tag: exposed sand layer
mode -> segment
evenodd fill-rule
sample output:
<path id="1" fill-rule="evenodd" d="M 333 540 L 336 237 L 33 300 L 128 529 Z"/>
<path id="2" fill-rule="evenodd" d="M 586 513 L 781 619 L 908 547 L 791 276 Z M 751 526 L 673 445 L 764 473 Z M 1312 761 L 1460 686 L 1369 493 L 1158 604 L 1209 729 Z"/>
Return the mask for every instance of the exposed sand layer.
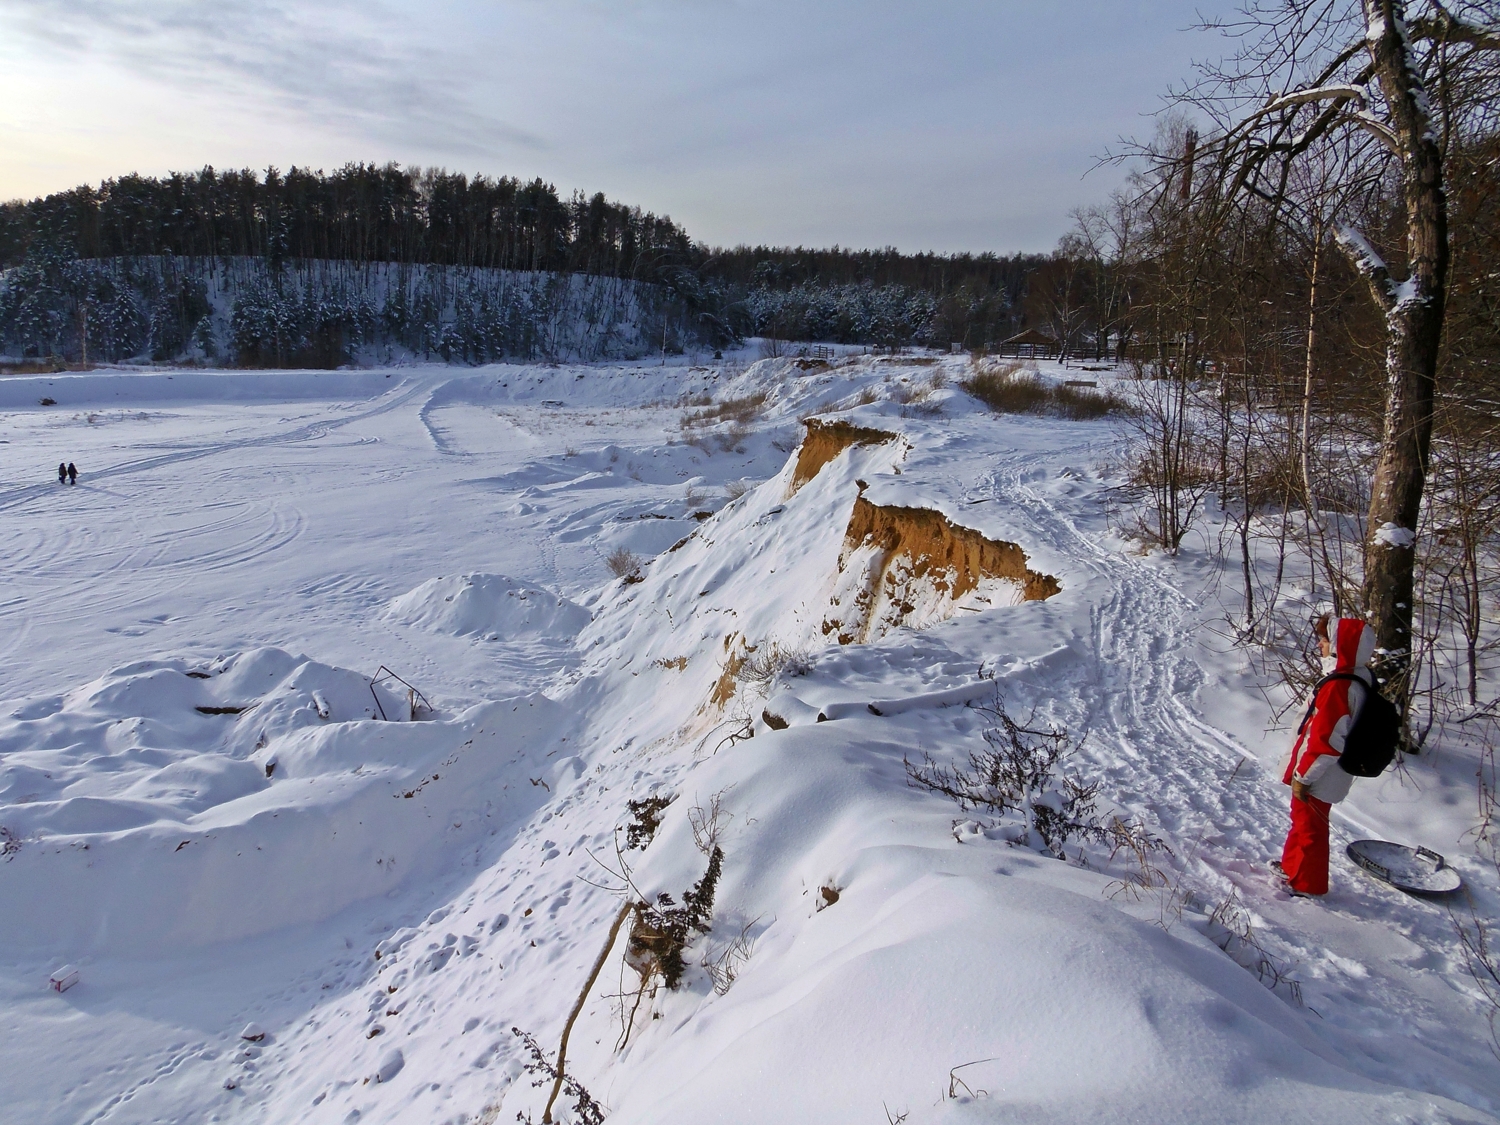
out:
<path id="1" fill-rule="evenodd" d="M 813 418 L 805 422 L 807 432 L 799 451 L 789 492 L 794 493 L 841 453 L 852 446 L 879 444 L 896 439 L 897 435 L 891 432 L 858 426 L 842 420 L 823 422 Z"/>
<path id="2" fill-rule="evenodd" d="M 1057 578 L 1029 568 L 1026 553 L 1014 543 L 993 540 L 972 529 L 956 525 L 940 512 L 932 509 L 875 505 L 861 496 L 855 500 L 840 560 L 840 571 L 852 576 L 858 571 L 857 588 L 834 599 L 846 612 L 832 614 L 821 626 L 825 635 L 834 635 L 840 644 L 863 642 L 900 625 L 922 626 L 932 615 L 935 601 L 949 606 L 978 589 L 982 582 L 998 580 L 1015 585 L 1017 601 L 1043 601 L 1061 591 Z"/>

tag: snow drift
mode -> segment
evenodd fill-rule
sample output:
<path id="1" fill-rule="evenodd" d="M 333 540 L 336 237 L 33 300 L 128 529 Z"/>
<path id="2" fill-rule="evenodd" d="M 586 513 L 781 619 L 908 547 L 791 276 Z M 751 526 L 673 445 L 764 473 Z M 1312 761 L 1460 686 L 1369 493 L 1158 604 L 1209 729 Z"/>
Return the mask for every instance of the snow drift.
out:
<path id="1" fill-rule="evenodd" d="M 386 616 L 400 623 L 457 636 L 475 636 L 491 641 L 522 637 L 570 641 L 590 621 L 589 611 L 566 598 L 502 575 L 473 574 L 432 579 L 393 601 Z"/>
<path id="2" fill-rule="evenodd" d="M 220 942 L 333 915 L 349 904 L 437 872 L 442 850 L 461 838 L 487 833 L 533 805 L 535 789 L 491 789 L 485 783 L 526 755 L 538 732 L 557 728 L 562 714 L 545 696 L 481 704 L 453 720 L 417 723 L 378 720 L 376 692 L 388 716 L 408 715 L 406 696 L 359 674 L 263 648 L 196 667 L 178 660 L 128 665 L 66 695 L 24 705 L 0 723 L 0 817 L 16 844 L 5 870 L 6 909 L 0 912 L 0 941 L 22 946 L 44 941 L 80 957 L 99 949 L 141 949 Z"/>

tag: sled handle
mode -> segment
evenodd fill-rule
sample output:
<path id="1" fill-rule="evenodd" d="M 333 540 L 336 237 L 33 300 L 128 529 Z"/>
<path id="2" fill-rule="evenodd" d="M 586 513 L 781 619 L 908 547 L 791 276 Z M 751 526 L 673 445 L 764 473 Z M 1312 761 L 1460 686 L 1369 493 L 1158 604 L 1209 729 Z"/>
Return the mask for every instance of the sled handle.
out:
<path id="1" fill-rule="evenodd" d="M 1434 861 L 1436 868 L 1440 870 L 1446 866 L 1445 857 L 1422 846 L 1416 847 L 1416 854 L 1422 857 L 1426 857 Z"/>

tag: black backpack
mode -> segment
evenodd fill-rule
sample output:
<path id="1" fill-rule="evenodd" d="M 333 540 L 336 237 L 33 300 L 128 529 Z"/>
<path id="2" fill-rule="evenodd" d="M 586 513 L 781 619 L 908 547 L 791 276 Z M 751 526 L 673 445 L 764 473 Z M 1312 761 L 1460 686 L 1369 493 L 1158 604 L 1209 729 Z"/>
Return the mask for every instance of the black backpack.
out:
<path id="1" fill-rule="evenodd" d="M 1298 730 L 1299 739 L 1311 720 L 1321 688 L 1329 682 L 1339 680 L 1360 682 L 1365 688 L 1365 696 L 1347 734 L 1344 749 L 1338 760 L 1339 767 L 1354 777 L 1377 777 L 1389 766 L 1396 756 L 1400 741 L 1402 722 L 1399 710 L 1377 690 L 1353 672 L 1334 672 L 1323 677 L 1314 685 L 1313 698 Z"/>

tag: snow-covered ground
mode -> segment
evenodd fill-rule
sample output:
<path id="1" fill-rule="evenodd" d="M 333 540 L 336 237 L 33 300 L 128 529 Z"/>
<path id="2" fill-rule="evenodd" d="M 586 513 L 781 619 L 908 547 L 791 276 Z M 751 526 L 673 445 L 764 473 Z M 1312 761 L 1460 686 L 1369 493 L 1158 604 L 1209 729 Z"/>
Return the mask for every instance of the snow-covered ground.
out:
<path id="1" fill-rule="evenodd" d="M 421 368 L 328 372 L 106 372 L 0 379 L 0 830 L 0 1120 L 22 1122 L 490 1122 L 543 1114 L 518 1027 L 551 1054 L 623 903 L 685 893 L 705 872 L 711 835 L 724 856 L 709 931 L 689 944 L 681 989 L 641 993 L 620 932 L 571 1032 L 566 1069 L 620 1122 L 1496 1121 L 1500 1069 L 1446 909 L 1376 883 L 1342 859 L 1346 841 L 1371 834 L 1442 850 L 1468 879 L 1480 914 L 1495 917 L 1500 895 L 1473 852 L 1474 764 L 1451 747 L 1356 791 L 1335 817 L 1335 888 L 1325 901 L 1290 900 L 1269 872 L 1286 824 L 1272 706 L 1286 703 L 1227 641 L 1215 564 L 1196 548 L 1177 560 L 1141 553 L 1108 519 L 1118 437 L 1110 423 L 993 416 L 954 387 L 964 362 L 849 358 L 833 368 L 784 360 L 694 366 Z M 960 763 L 982 740 L 996 698 L 1013 714 L 1067 727 L 1079 746 L 1069 770 L 1099 786 L 1100 814 L 1139 822 L 1167 843 L 1157 887 L 1129 885 L 1140 869 L 1102 844 L 1070 843 L 1065 863 L 1015 841 L 1019 827 L 908 785 L 905 762 Z M 883 511 L 924 508 L 1022 553 L 1061 592 L 1026 602 L 1020 580 L 988 578 L 969 590 L 918 568 L 868 594 L 872 549 L 845 549 L 844 534 L 859 498 Z M 794 488 L 801 420 L 815 412 L 893 435 L 848 449 Z M 628 801 L 672 796 L 650 844 L 627 847 Z M 70 962 L 78 985 L 49 992 L 48 973 Z M 77 486 L 54 483 L 59 459 L 78 463 Z M 567 1093 L 553 1113 L 578 1120 Z"/>

